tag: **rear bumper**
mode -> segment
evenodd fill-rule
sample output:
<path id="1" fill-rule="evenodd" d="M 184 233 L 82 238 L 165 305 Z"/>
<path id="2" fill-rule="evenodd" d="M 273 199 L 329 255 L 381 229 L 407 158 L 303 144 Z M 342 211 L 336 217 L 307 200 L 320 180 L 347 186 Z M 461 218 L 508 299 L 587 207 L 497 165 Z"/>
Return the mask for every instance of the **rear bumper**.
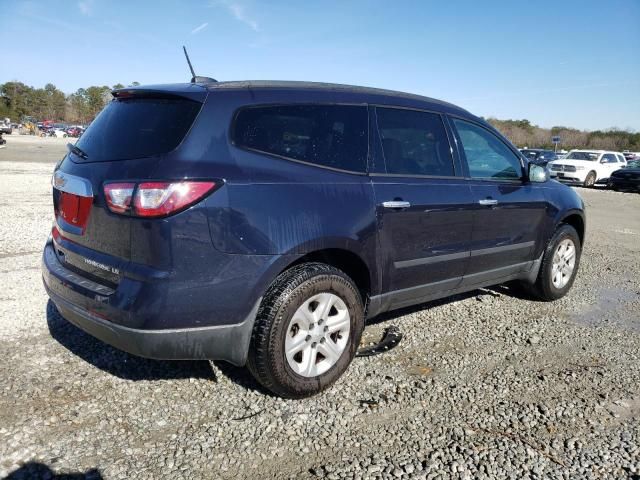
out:
<path id="1" fill-rule="evenodd" d="M 116 295 L 114 291 L 84 278 L 65 268 L 56 258 L 52 246 L 49 242 L 45 247 L 42 259 L 42 268 L 43 282 L 47 293 L 61 314 L 66 320 L 93 336 L 117 348 L 132 354 L 153 359 L 178 360 L 195 360 L 202 359 L 227 361 L 238 366 L 245 365 L 247 357 L 252 329 L 261 298 L 256 301 L 246 316 L 240 323 L 179 328 L 154 329 L 133 328 L 111 320 L 110 315 L 120 320 L 112 308 L 103 308 L 109 300 Z M 123 316 L 127 313 L 120 311 Z"/>
<path id="2" fill-rule="evenodd" d="M 259 302 L 255 306 L 250 317 L 240 324 L 186 329 L 158 330 L 146 330 L 134 329 L 115 324 L 67 301 L 50 291 L 45 282 L 48 294 L 62 316 L 71 323 L 96 338 L 116 348 L 141 357 L 166 360 L 223 360 L 242 367 L 246 362 L 253 321 Z"/>

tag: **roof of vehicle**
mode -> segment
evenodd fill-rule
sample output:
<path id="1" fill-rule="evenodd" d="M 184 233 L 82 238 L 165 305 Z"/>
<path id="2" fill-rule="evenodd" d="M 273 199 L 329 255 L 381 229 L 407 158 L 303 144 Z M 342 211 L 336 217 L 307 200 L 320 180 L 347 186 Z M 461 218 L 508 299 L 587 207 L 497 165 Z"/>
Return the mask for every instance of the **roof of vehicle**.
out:
<path id="1" fill-rule="evenodd" d="M 569 152 L 569 153 L 576 152 L 595 153 L 602 154 L 621 154 L 621 152 L 611 151 L 607 150 L 589 149 L 574 149 Z"/>
<path id="2" fill-rule="evenodd" d="M 203 83 L 186 83 L 151 85 L 144 85 L 114 90 L 114 92 L 132 91 L 137 90 L 160 91 L 188 94 L 206 89 L 210 91 L 223 90 L 246 89 L 256 90 L 265 89 L 283 91 L 321 91 L 331 93 L 350 93 L 362 96 L 365 103 L 364 97 L 370 97 L 372 103 L 378 98 L 410 100 L 442 107 L 450 111 L 477 118 L 466 110 L 453 104 L 443 101 L 424 96 L 396 91 L 377 88 L 328 83 L 297 81 L 253 80 L 229 81 Z"/>

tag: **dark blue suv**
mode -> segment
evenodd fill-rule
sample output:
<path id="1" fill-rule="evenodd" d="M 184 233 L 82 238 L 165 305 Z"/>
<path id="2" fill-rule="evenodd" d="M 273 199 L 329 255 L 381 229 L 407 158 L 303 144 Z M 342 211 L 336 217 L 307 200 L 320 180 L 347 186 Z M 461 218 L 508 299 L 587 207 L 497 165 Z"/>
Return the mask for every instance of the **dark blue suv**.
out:
<path id="1" fill-rule="evenodd" d="M 113 91 L 113 98 L 56 168 L 52 179 L 55 223 L 43 255 L 43 277 L 47 292 L 64 318 L 98 338 L 132 354 L 161 359 L 216 359 L 247 366 L 263 386 L 284 397 L 305 397 L 325 389 L 343 373 L 355 355 L 366 320 L 383 312 L 490 285 L 514 280 L 540 299 L 553 300 L 565 295 L 575 279 L 585 234 L 584 204 L 572 189 L 549 179 L 546 169 L 529 163 L 503 136 L 481 119 L 454 105 L 420 96 L 368 88 L 296 82 L 211 82 L 129 88 Z"/>

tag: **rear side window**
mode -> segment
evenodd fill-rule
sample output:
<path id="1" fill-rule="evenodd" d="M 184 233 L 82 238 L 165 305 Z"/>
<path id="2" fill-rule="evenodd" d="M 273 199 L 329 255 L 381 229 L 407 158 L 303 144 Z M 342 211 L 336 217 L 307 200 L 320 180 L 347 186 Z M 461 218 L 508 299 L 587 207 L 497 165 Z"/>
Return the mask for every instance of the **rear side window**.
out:
<path id="1" fill-rule="evenodd" d="M 331 105 L 282 105 L 272 106 L 249 107 L 239 111 L 236 117 L 232 138 L 237 146 L 327 167 L 357 172 L 366 172 L 368 146 L 368 117 L 367 108 L 363 106 Z"/>
<path id="2" fill-rule="evenodd" d="M 387 173 L 391 174 L 412 175 L 443 176 L 454 176 L 453 158 L 442 118 L 439 114 L 408 110 L 377 107 L 376 111 L 378 127 L 381 138 Z"/>
<path id="3" fill-rule="evenodd" d="M 199 102 L 178 98 L 128 98 L 114 100 L 105 107 L 77 142 L 77 146 L 87 154 L 86 162 L 132 159 L 147 157 L 168 153 L 176 148 L 182 141 L 192 124 L 201 106 Z"/>

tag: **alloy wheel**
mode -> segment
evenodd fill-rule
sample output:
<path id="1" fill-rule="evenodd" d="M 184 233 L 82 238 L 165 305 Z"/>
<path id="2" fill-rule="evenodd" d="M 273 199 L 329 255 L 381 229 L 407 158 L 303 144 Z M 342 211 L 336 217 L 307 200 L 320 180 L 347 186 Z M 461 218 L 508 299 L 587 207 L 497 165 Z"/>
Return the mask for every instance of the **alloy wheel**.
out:
<path id="1" fill-rule="evenodd" d="M 327 292 L 315 295 L 308 299 L 296 310 L 288 325 L 285 341 L 285 356 L 289 366 L 295 373 L 304 377 L 313 377 L 323 374 L 338 362 L 348 344 L 351 325 L 351 318 L 345 302 L 337 295 Z"/>
<path id="2" fill-rule="evenodd" d="M 554 288 L 561 289 L 567 285 L 571 278 L 575 267 L 576 255 L 576 248 L 574 242 L 570 239 L 565 239 L 559 243 L 553 257 L 551 277 Z"/>

